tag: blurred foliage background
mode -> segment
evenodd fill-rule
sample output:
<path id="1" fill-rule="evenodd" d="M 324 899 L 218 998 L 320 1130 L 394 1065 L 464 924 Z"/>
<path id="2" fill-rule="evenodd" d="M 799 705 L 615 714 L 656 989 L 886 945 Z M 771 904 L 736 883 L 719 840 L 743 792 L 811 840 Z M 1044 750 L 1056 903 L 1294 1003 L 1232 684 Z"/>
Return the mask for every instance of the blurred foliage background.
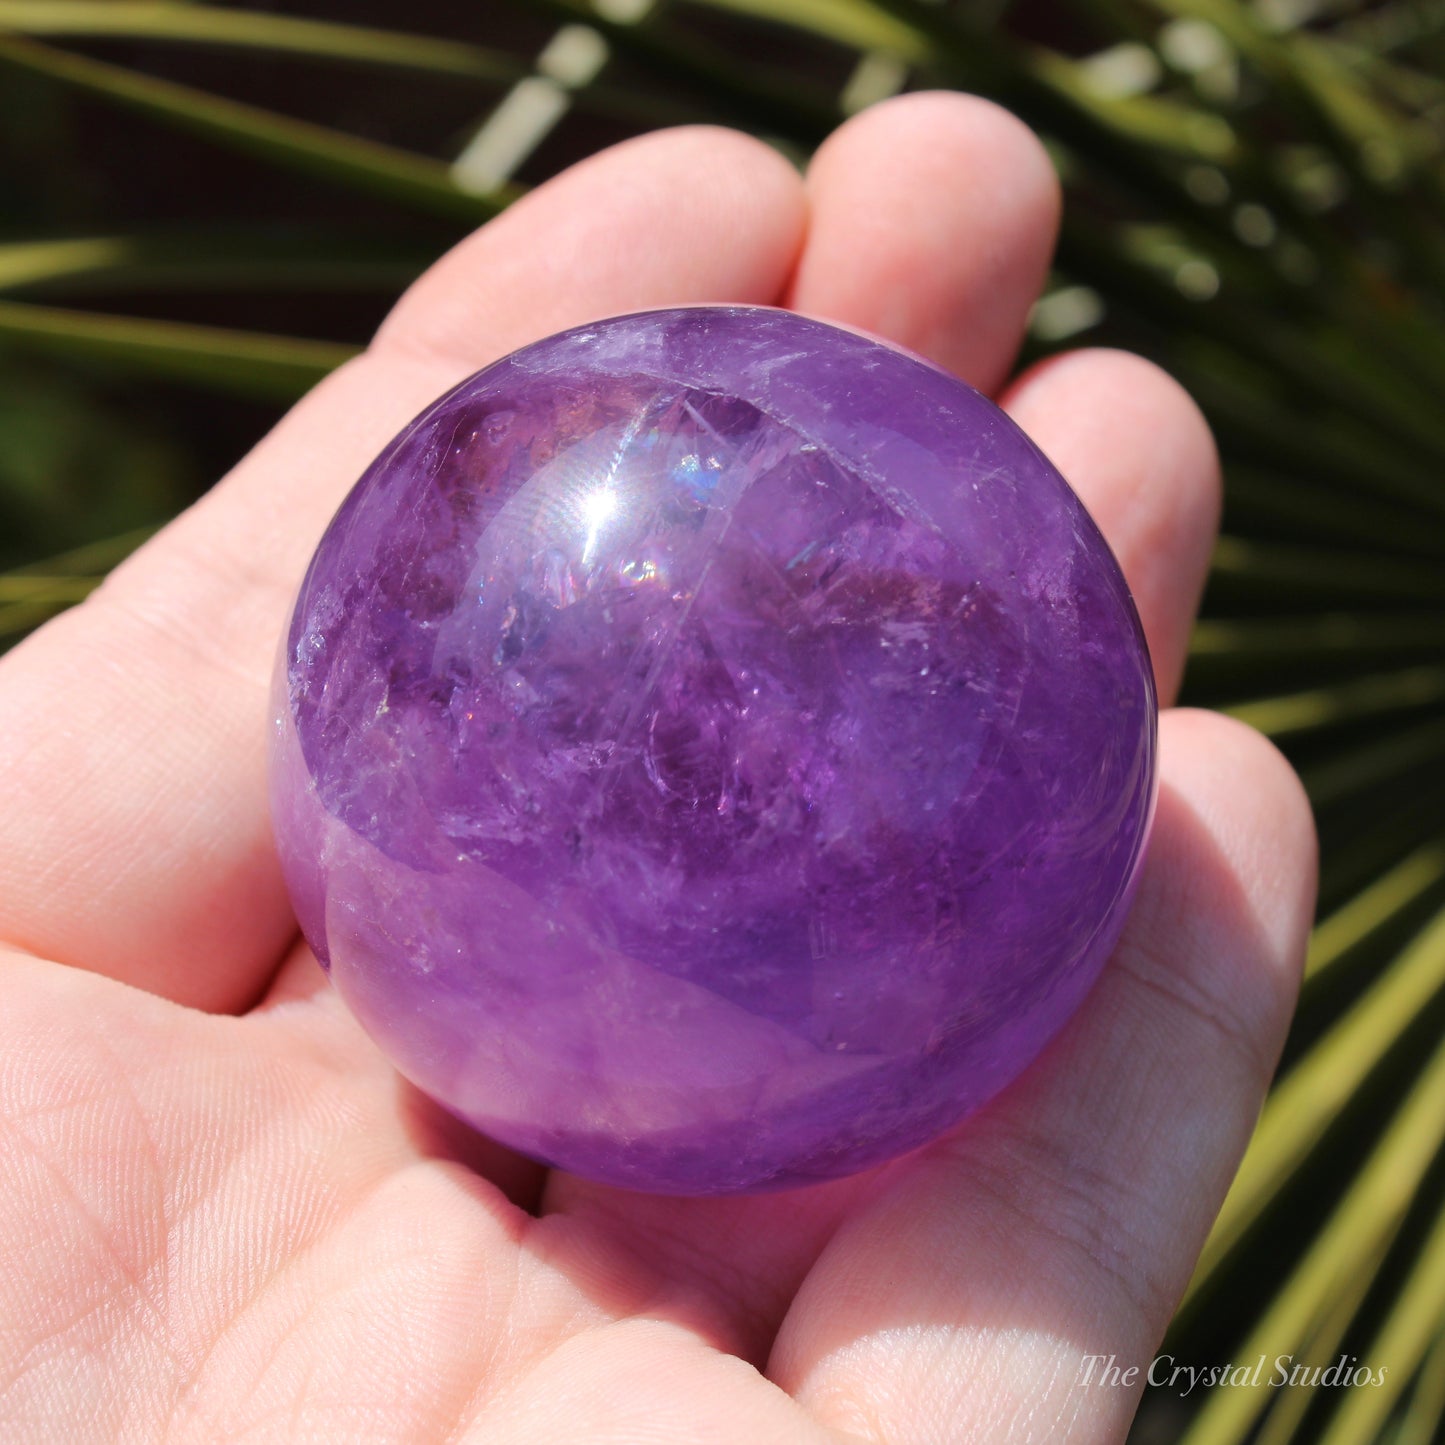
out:
<path id="1" fill-rule="evenodd" d="M 660 124 L 707 118 L 751 129 L 800 161 L 843 116 L 903 88 L 973 89 L 1007 104 L 1044 135 L 1070 193 L 1056 272 L 1032 319 L 1031 352 L 1103 341 L 1145 351 L 1181 377 L 1208 410 L 1227 461 L 1227 514 L 1187 678 L 1187 700 L 1228 709 L 1277 739 L 1306 778 L 1323 834 L 1323 891 L 1303 1001 L 1278 1082 L 1165 1349 L 1189 1365 L 1267 1360 L 1388 1367 L 1385 1385 L 1149 1391 L 1135 1440 L 1424 1444 L 1445 1439 L 1445 495 L 1445 0 L 530 0 L 216 4 L 190 0 L 0 0 L 0 648 L 87 593 L 116 561 L 221 473 L 295 396 L 364 341 L 401 287 L 439 251 L 525 188 L 593 149 Z"/>

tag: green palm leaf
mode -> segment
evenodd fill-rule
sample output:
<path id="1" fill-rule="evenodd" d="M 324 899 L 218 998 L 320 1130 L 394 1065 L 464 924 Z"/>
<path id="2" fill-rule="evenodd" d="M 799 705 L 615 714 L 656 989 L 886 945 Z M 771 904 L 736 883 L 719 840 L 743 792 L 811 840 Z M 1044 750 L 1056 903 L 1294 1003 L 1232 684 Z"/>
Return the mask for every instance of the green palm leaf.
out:
<path id="1" fill-rule="evenodd" d="M 501 84 L 510 84 L 528 73 L 527 64 L 509 53 L 457 41 L 382 29 L 240 9 L 156 0 L 0 0 L 0 31 L 47 37 L 102 37 L 197 43 L 419 71 Z"/>
<path id="2" fill-rule="evenodd" d="M 55 356 L 67 356 L 143 370 L 200 385 L 217 386 L 251 395 L 290 401 L 356 352 L 356 348 L 339 344 L 131 317 L 98 314 L 0 300 L 0 345 Z"/>
<path id="3" fill-rule="evenodd" d="M 421 248 L 402 244 L 374 243 L 344 231 L 297 228 L 282 230 L 254 226 L 109 235 L 69 236 L 0 243 L 0 293 L 65 293 L 128 290 L 152 291 L 257 289 L 378 290 L 390 294 L 409 283 L 426 265 L 428 256 Z"/>
<path id="4" fill-rule="evenodd" d="M 470 196 L 453 182 L 449 168 L 441 161 L 215 95 L 108 63 L 0 33 L 0 63 L 69 84 L 277 165 L 363 189 L 398 202 L 462 219 L 484 219 L 506 198 Z"/>

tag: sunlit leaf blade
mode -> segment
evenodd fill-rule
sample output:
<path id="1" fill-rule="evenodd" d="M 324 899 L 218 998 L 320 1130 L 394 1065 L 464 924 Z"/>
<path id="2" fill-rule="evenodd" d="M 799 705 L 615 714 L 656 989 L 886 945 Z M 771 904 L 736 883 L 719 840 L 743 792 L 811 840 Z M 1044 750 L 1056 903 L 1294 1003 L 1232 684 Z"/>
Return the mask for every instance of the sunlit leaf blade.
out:
<path id="1" fill-rule="evenodd" d="M 1374 1281 L 1371 1268 L 1362 1268 L 1355 1271 L 1343 1286 L 1336 1289 L 1304 1331 L 1293 1357 L 1309 1362 L 1334 1361 Z M 1275 1387 L 1275 1362 L 1280 1358 L 1278 1353 L 1269 1359 L 1270 1395 L 1258 1404 L 1265 1418 L 1251 1445 L 1289 1445 L 1296 1437 L 1296 1431 L 1314 1403 L 1320 1387 L 1309 1363 L 1298 1382 L 1288 1387 Z M 1292 1372 L 1296 1367 L 1293 1361 L 1286 1368 Z"/>
<path id="2" fill-rule="evenodd" d="M 1368 1351 L 1369 1359 L 1389 1362 L 1387 1375 L 1371 1389 L 1351 1389 L 1344 1397 L 1321 1439 L 1321 1445 L 1351 1445 L 1377 1437 L 1418 1365 L 1426 1358 L 1433 1342 L 1445 1325 L 1445 1212 L 1441 1213 L 1423 1246 L 1412 1271 Z"/>
<path id="3" fill-rule="evenodd" d="M 197 43 L 287 53 L 325 60 L 341 60 L 455 76 L 501 84 L 511 82 L 528 73 L 526 64 L 511 54 L 463 42 L 370 27 L 206 4 L 152 3 L 148 0 L 0 0 L 0 29 L 31 35 L 130 38 Z"/>
<path id="4" fill-rule="evenodd" d="M 139 40 L 229 48 L 320 62 L 340 62 L 475 82 L 493 89 L 514 84 L 531 73 L 531 66 L 520 56 L 460 40 L 255 10 L 167 0 L 0 0 L 0 30 L 34 37 Z M 661 125 L 704 118 L 693 108 L 636 90 L 592 84 L 575 99 L 589 110 Z"/>
<path id="5" fill-rule="evenodd" d="M 674 85 L 683 85 L 720 120 L 735 124 L 805 151 L 818 144 L 844 115 L 840 103 L 806 78 L 781 76 L 763 66 L 737 67 L 724 64 L 707 48 L 691 43 L 662 28 L 617 18 L 610 6 L 595 6 L 586 0 L 524 0 L 530 6 L 554 17 L 561 24 L 583 23 L 600 34 L 620 54 L 668 79 Z"/>
<path id="6" fill-rule="evenodd" d="M 1254 10 L 1236 0 L 1148 0 L 1163 14 L 1204 22 L 1213 27 L 1261 73 L 1290 114 L 1310 138 L 1327 147 L 1356 184 L 1371 197 L 1375 217 L 1427 285 L 1438 286 L 1445 280 L 1445 258 L 1438 241 L 1400 201 L 1397 192 L 1413 160 L 1408 140 L 1356 76 L 1306 33 L 1270 33 Z M 1423 173 L 1433 181 L 1428 166 Z"/>
<path id="7" fill-rule="evenodd" d="M 1172 327 L 1185 340 L 1174 362 L 1195 384 L 1227 443 L 1243 442 L 1264 458 L 1306 475 L 1316 474 L 1346 488 L 1388 494 L 1436 516 L 1445 514 L 1436 457 L 1445 458 L 1445 433 L 1434 419 L 1434 397 L 1407 400 L 1420 384 L 1418 372 L 1401 376 L 1400 363 L 1370 382 L 1350 357 L 1333 354 L 1329 337 L 1284 316 L 1261 328 L 1252 310 L 1190 300 L 1180 289 L 1179 278 L 1200 261 L 1182 259 L 1189 253 L 1165 232 L 1132 230 L 1116 237 L 1066 217 L 1060 258 L 1072 274 L 1105 292 L 1119 309 Z M 1425 447 L 1429 462 L 1423 465 L 1417 447 Z"/>
<path id="8" fill-rule="evenodd" d="M 1138 94 L 1120 96 L 1101 91 L 1079 64 L 1062 54 L 1040 48 L 1027 52 L 1030 72 L 1111 130 L 1140 143 L 1198 161 L 1228 165 L 1236 158 L 1237 138 L 1233 127 L 1220 117 L 1203 112 L 1191 105 Z"/>
<path id="9" fill-rule="evenodd" d="M 1361 817 L 1343 819 L 1344 826 L 1334 826 L 1321 850 L 1319 890 L 1322 910 L 1327 914 L 1342 905 L 1360 889 L 1369 885 L 1410 853 L 1436 836 L 1445 813 L 1445 776 L 1415 774 L 1412 786 L 1398 787 L 1374 809 L 1361 807 Z M 1362 804 L 1376 801 L 1366 794 L 1359 800 Z"/>
<path id="10" fill-rule="evenodd" d="M 22 577 L 0 574 L 0 605 L 21 602 L 42 602 L 59 604 L 82 600 L 95 586 L 95 578 L 45 576 L 41 575 Z"/>
<path id="11" fill-rule="evenodd" d="M 0 300 L 0 345 L 89 361 L 116 364 L 185 381 L 267 398 L 290 400 L 356 353 L 356 348 L 333 343 L 132 317 L 106 315 Z"/>
<path id="12" fill-rule="evenodd" d="M 1436 1440 L 1445 1417 L 1445 1328 L 1438 1334 L 1417 1376 L 1413 1392 L 1391 1445 L 1429 1445 Z"/>
<path id="13" fill-rule="evenodd" d="M 1320 688 L 1289 694 L 1277 695 L 1229 705 L 1223 709 L 1267 735 L 1279 739 L 1366 718 L 1384 715 L 1445 701 L 1445 665 L 1428 665 L 1382 674 L 1373 674 Z"/>
<path id="14" fill-rule="evenodd" d="M 159 78 L 0 32 L 0 63 L 69 84 L 267 161 L 444 215 L 475 220 L 489 215 L 506 202 L 506 196 L 484 198 L 465 193 L 454 184 L 448 166 L 440 161 Z"/>
<path id="15" fill-rule="evenodd" d="M 915 63 L 928 61 L 931 51 L 924 36 L 897 18 L 857 0 L 699 0 L 699 2 L 719 9 L 793 27 L 847 48 L 888 53 Z"/>
<path id="16" fill-rule="evenodd" d="M 1445 912 L 1438 913 L 1357 1004 L 1290 1070 L 1268 1099 L 1251 1144 L 1200 1258 L 1186 1299 L 1194 1294 L 1251 1227 L 1359 1087 L 1428 1002 L 1445 988 Z"/>
<path id="17" fill-rule="evenodd" d="M 30 631 L 61 611 L 78 602 L 83 601 L 102 579 L 74 579 L 64 586 L 34 587 L 28 595 L 12 595 L 0 584 L 0 644 L 6 644 L 16 635 Z"/>
<path id="18" fill-rule="evenodd" d="M 7 645 L 18 637 L 35 629 L 78 598 L 52 599 L 39 598 L 6 603 L 0 603 L 0 645 Z"/>
<path id="19" fill-rule="evenodd" d="M 1350 549 L 1329 549 L 1268 542 L 1225 535 L 1217 541 L 1210 578 L 1217 592 L 1238 598 L 1279 600 L 1280 593 L 1293 609 L 1320 602 L 1367 601 L 1398 605 L 1413 603 L 1445 603 L 1445 571 L 1431 564 L 1406 562 L 1396 557 L 1372 556 L 1361 547 Z"/>
<path id="20" fill-rule="evenodd" d="M 39 240 L 0 242 L 0 292 L 77 292 L 100 289 L 159 290 L 302 289 L 309 291 L 400 290 L 424 268 L 427 257 L 415 248 L 380 244 L 342 232 L 237 227 L 226 230 L 202 230 L 123 235 L 61 237 Z"/>
<path id="21" fill-rule="evenodd" d="M 80 546 L 27 565 L 0 572 L 0 580 L 41 576 L 59 578 L 89 578 L 102 576 L 129 556 L 156 532 L 156 526 L 145 526 Z"/>
<path id="22" fill-rule="evenodd" d="M 1244 436 L 1222 423 L 1218 407 L 1212 412 L 1217 434 L 1228 434 L 1234 454 L 1227 472 L 1226 518 L 1231 528 L 1255 530 L 1271 536 L 1285 532 L 1297 540 L 1318 541 L 1333 545 L 1357 543 L 1394 553 L 1440 559 L 1445 552 L 1445 529 L 1436 529 L 1414 511 L 1388 499 L 1363 493 L 1345 494 L 1333 488 L 1308 456 L 1293 470 L 1284 470 L 1278 453 L 1283 449 L 1300 449 L 1299 438 L 1288 438 L 1282 447 L 1254 429 Z M 1261 443 L 1268 461 L 1246 462 L 1238 453 Z"/>
<path id="23" fill-rule="evenodd" d="M 27 631 L 68 607 L 86 598 L 103 580 L 107 573 L 151 536 L 157 529 L 147 526 L 58 554 L 35 564 L 0 572 L 0 645 L 7 644 L 19 633 Z"/>
<path id="24" fill-rule="evenodd" d="M 1363 792 L 1370 791 L 1391 780 L 1426 771 L 1426 766 L 1445 756 L 1445 716 L 1431 715 L 1423 722 L 1374 735 L 1367 741 L 1300 767 L 1301 775 L 1317 811 L 1323 812 Z"/>
<path id="25" fill-rule="evenodd" d="M 1445 879 L 1445 837 L 1438 838 L 1415 850 L 1315 926 L 1311 939 L 1306 964 L 1306 980 L 1314 980 L 1375 932 L 1437 888 Z"/>
<path id="26" fill-rule="evenodd" d="M 1269 1362 L 1284 1354 L 1306 1362 L 1309 1346 L 1342 1296 L 1358 1302 L 1403 1221 L 1419 1185 L 1445 1139 L 1445 1048 L 1442 1044 L 1306 1254 L 1276 1294 L 1240 1347 L 1240 1357 L 1252 1361 L 1260 1356 Z M 1259 1385 L 1214 1390 L 1184 1438 L 1184 1445 L 1240 1445 L 1273 1397 L 1267 1374 Z"/>
<path id="27" fill-rule="evenodd" d="M 84 237 L 67 239 L 0 243 L 0 291 L 71 275 L 107 269 L 117 264 L 125 256 L 126 246 L 124 239 L 111 237 Z"/>
<path id="28" fill-rule="evenodd" d="M 1311 616 L 1207 618 L 1197 623 L 1191 638 L 1188 679 L 1196 694 L 1215 702 L 1260 695 L 1267 686 L 1312 687 L 1333 679 L 1367 675 L 1385 666 L 1419 663 L 1445 655 L 1445 615 L 1423 612 L 1404 613 L 1325 613 Z"/>

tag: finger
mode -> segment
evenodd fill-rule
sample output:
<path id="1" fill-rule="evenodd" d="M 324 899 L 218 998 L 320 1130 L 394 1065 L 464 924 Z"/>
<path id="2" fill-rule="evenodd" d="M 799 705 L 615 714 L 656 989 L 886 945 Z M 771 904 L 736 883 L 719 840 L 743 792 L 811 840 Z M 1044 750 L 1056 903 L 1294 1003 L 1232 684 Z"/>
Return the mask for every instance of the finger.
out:
<path id="1" fill-rule="evenodd" d="M 634 309 L 702 301 L 777 303 L 798 256 L 805 225 L 804 200 L 795 170 L 769 147 L 730 130 L 694 127 L 651 134 L 601 153 L 531 194 L 444 257 L 413 285 L 377 334 L 376 349 L 414 354 L 429 363 L 441 358 L 463 375 L 493 356 L 565 327 Z"/>
<path id="2" fill-rule="evenodd" d="M 1124 352 L 1089 349 L 1049 360 L 1025 374 L 1004 393 L 1003 406 L 1064 474 L 1104 533 L 1121 565 L 1140 612 L 1163 704 L 1173 701 L 1183 671 L 1190 629 L 1206 577 L 1222 504 L 1217 452 L 1202 413 L 1179 385 L 1151 363 Z"/>
<path id="3" fill-rule="evenodd" d="M 225 482 L 122 569 L 91 603 L 65 615 L 6 658 L 0 674 L 0 855 L 0 936 L 23 950 L 87 967 L 198 1006 L 235 1009 L 256 996 L 295 928 L 270 841 L 264 786 L 265 688 L 283 620 L 305 564 L 335 506 L 372 456 L 418 409 L 463 373 L 543 332 L 627 308 L 706 300 L 775 302 L 793 266 L 803 227 L 802 189 L 791 169 L 768 147 L 725 131 L 693 129 L 653 135 L 607 152 L 559 178 L 460 246 L 408 295 L 370 353 L 319 386 Z"/>
<path id="4" fill-rule="evenodd" d="M 1124 940 L 1081 1013 L 1032 1069 L 980 1115 L 938 1145 L 897 1166 L 889 1187 L 837 1234 L 802 1290 L 778 1338 L 769 1372 L 827 1423 L 902 1445 L 933 1440 L 1057 1438 L 1080 1442 L 1122 1439 L 1144 1372 L 1127 1388 L 1089 1388 L 1082 1383 L 1089 1356 L 1114 1355 L 1121 1366 L 1148 1365 L 1249 1135 L 1292 1010 L 1313 898 L 1313 831 L 1302 789 L 1283 761 L 1257 734 L 1213 714 L 1166 714 L 1161 732 L 1164 783 L 1145 873 Z"/>
<path id="5" fill-rule="evenodd" d="M 790 305 L 801 311 L 868 330 L 923 354 L 986 392 L 994 389 L 1008 372 L 1047 269 L 1057 229 L 1060 200 L 1058 182 L 1043 146 L 1022 123 L 987 100 L 948 93 L 919 93 L 875 105 L 841 127 L 820 148 L 808 169 L 809 240 L 792 288 Z"/>

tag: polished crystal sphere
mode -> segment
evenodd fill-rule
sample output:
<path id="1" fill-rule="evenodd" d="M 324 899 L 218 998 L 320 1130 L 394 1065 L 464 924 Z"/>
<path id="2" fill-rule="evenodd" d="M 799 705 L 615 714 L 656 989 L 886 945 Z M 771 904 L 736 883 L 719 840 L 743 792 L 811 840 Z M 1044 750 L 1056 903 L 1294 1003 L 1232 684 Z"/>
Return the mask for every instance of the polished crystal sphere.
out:
<path id="1" fill-rule="evenodd" d="M 405 1076 L 475 1128 L 547 1164 L 637 1190 L 705 1194 L 782 1187 L 852 1173 L 926 1142 L 1007 1085 L 1076 1010 L 1118 936 L 1138 869 L 1155 791 L 1155 698 L 1145 640 L 1118 565 L 1080 502 L 1035 445 L 987 399 L 927 362 L 860 335 L 770 308 L 704 307 L 627 315 L 552 336 L 466 379 L 404 429 L 357 483 L 318 546 L 283 641 L 273 698 L 272 798 L 278 845 L 302 929 L 359 1021 Z"/>

